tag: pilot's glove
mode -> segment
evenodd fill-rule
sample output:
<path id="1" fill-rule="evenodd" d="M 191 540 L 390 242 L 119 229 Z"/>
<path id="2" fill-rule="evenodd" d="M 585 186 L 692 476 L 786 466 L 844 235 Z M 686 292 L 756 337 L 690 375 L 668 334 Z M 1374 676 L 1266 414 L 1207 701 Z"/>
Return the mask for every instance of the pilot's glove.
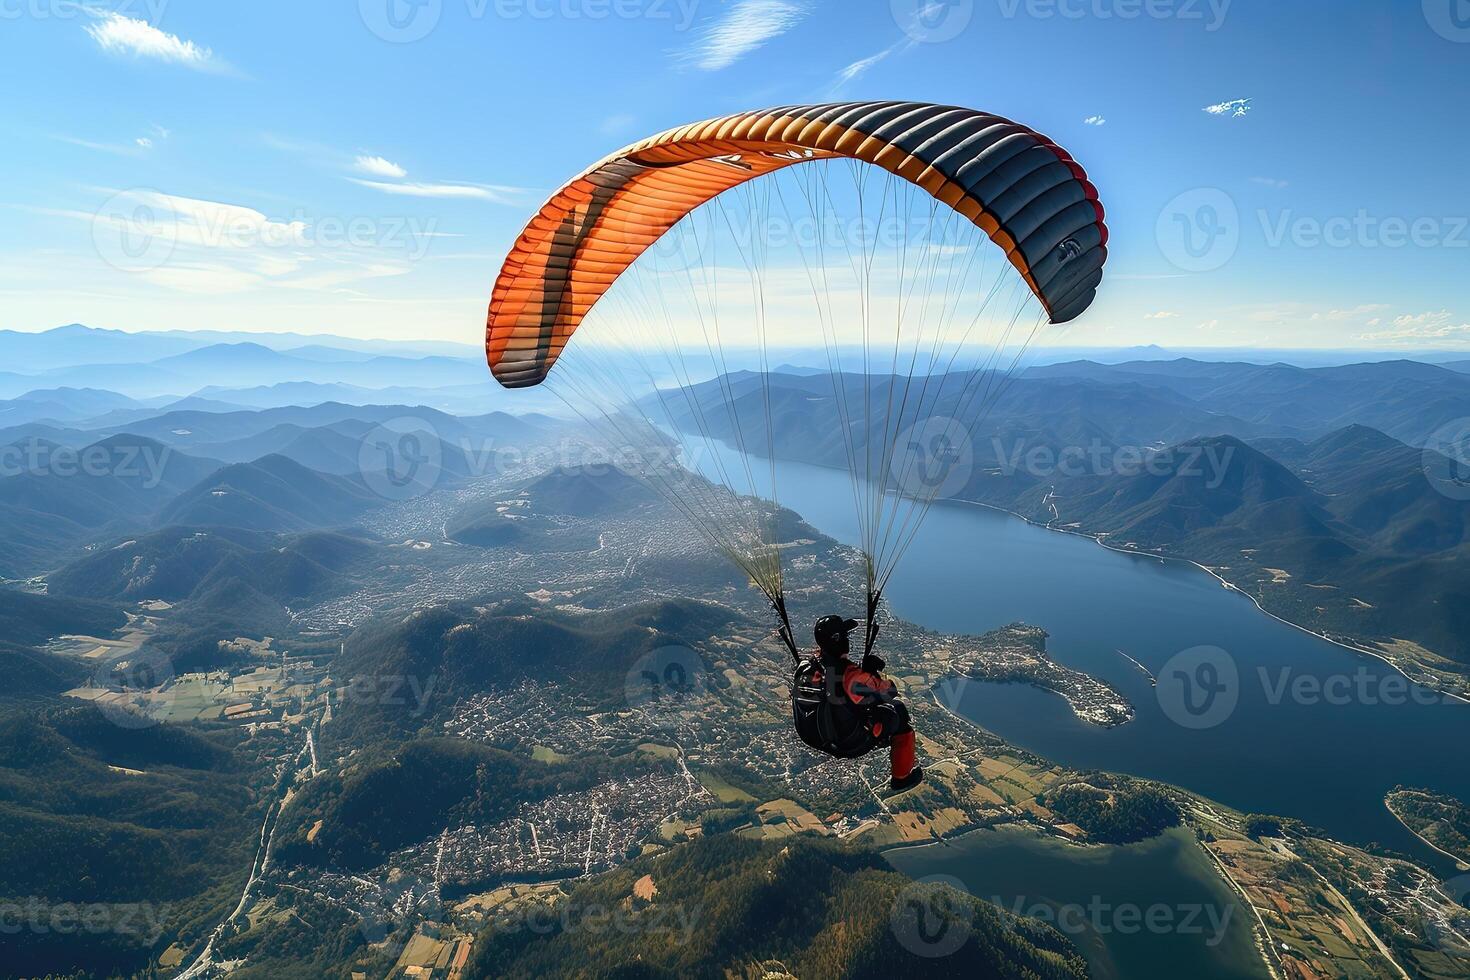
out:
<path id="1" fill-rule="evenodd" d="M 878 656 L 871 654 L 867 654 L 862 658 L 861 670 L 867 673 L 877 674 L 882 672 L 886 666 L 886 662 Z"/>

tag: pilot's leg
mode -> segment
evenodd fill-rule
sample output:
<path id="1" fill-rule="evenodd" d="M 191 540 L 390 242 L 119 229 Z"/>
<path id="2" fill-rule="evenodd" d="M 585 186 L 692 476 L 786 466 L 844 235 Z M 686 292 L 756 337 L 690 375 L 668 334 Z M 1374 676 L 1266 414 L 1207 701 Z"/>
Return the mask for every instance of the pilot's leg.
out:
<path id="1" fill-rule="evenodd" d="M 915 735 L 909 721 L 909 716 L 905 705 L 898 700 L 883 706 L 892 710 L 887 733 L 890 738 L 891 789 L 904 790 L 919 784 L 923 779 L 923 769 L 916 766 Z"/>

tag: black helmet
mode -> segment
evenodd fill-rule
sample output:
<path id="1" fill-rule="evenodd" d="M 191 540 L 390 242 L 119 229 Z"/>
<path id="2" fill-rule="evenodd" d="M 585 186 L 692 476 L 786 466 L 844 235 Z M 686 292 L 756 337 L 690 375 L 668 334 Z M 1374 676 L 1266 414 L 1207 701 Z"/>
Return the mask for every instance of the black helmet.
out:
<path id="1" fill-rule="evenodd" d="M 814 629 L 814 634 L 817 644 L 824 649 L 845 642 L 848 634 L 859 626 L 859 622 L 854 619 L 845 619 L 836 615 L 828 615 L 817 620 Z"/>

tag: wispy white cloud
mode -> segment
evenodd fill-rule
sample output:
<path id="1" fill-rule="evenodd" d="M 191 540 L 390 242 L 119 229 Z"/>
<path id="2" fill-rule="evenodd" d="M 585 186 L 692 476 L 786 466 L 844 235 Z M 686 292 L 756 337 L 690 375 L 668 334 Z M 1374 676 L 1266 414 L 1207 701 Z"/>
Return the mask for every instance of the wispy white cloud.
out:
<path id="1" fill-rule="evenodd" d="M 438 236 L 433 221 L 418 223 L 396 219 L 349 233 L 342 232 L 342 222 L 313 222 L 303 218 L 280 220 L 247 206 L 138 189 L 122 191 L 97 189 L 110 197 L 98 211 L 25 207 L 29 211 L 88 223 L 99 255 L 115 267 L 160 288 L 189 293 L 241 292 L 258 288 L 331 291 L 348 283 L 404 274 L 426 255 L 430 240 Z"/>
<path id="2" fill-rule="evenodd" d="M 1083 121 L 1085 125 L 1100 127 L 1106 125 L 1106 118 L 1101 115 L 1093 115 L 1084 119 Z"/>
<path id="3" fill-rule="evenodd" d="M 1179 313 L 1171 311 L 1159 311 L 1145 315 L 1144 319 L 1151 320 L 1157 320 L 1179 318 Z"/>
<path id="4" fill-rule="evenodd" d="M 407 176 L 407 172 L 403 167 L 380 156 L 374 155 L 358 155 L 353 163 L 357 170 L 377 177 L 390 178 L 403 178 Z"/>
<path id="5" fill-rule="evenodd" d="M 251 207 L 168 194 L 152 190 L 137 189 L 117 193 L 111 200 L 117 207 L 84 216 L 97 224 L 126 225 L 140 235 L 151 237 L 167 236 L 178 245 L 203 247 L 248 249 L 262 244 L 274 246 L 299 246 L 307 243 L 307 224 L 302 220 L 278 221 Z"/>
<path id="6" fill-rule="evenodd" d="M 150 128 L 148 133 L 134 138 L 131 142 L 115 143 L 85 139 L 63 134 L 52 134 L 51 138 L 61 142 L 97 151 L 123 156 L 138 157 L 143 152 L 150 150 L 170 136 L 171 132 L 163 127 L 155 125 Z"/>
<path id="7" fill-rule="evenodd" d="M 455 183 L 393 182 L 355 178 L 348 178 L 353 183 L 389 194 L 426 198 L 455 199 L 476 199 L 499 203 L 517 203 L 527 191 L 522 188 L 499 185 L 465 184 Z"/>
<path id="8" fill-rule="evenodd" d="M 1251 310 L 1245 315 L 1251 322 L 1276 324 L 1322 322 L 1343 323 L 1368 323 L 1370 318 L 1389 309 L 1387 304 L 1372 303 L 1343 308 L 1318 309 L 1304 303 L 1284 303 L 1278 306 Z"/>
<path id="9" fill-rule="evenodd" d="M 134 141 L 135 145 L 145 150 L 152 150 L 157 143 L 166 140 L 171 134 L 169 130 L 161 126 L 153 125 L 150 131 L 151 135 L 137 137 Z"/>
<path id="10" fill-rule="evenodd" d="M 261 139 L 273 149 L 306 157 L 318 166 L 339 172 L 346 171 L 344 179 L 365 188 L 396 196 L 436 199 L 482 200 L 497 203 L 518 204 L 536 193 L 527 188 L 459 181 L 407 181 L 408 172 L 405 167 L 380 155 L 368 153 L 347 153 L 328 145 L 264 133 Z M 367 176 L 351 176 L 351 171 Z"/>
<path id="11" fill-rule="evenodd" d="M 702 30 L 693 47 L 680 56 L 682 62 L 703 71 L 716 71 L 726 68 L 771 40 L 789 31 L 806 15 L 808 8 L 806 0 L 737 0 L 729 12 Z"/>
<path id="12" fill-rule="evenodd" d="M 128 17 L 113 11 L 93 12 L 94 21 L 85 25 L 85 29 L 104 51 L 114 54 L 153 59 L 181 65 L 203 71 L 217 71 L 225 68 L 210 49 L 166 32 L 145 21 Z"/>
<path id="13" fill-rule="evenodd" d="M 1238 118 L 1246 116 L 1253 108 L 1252 99 L 1247 98 L 1243 99 L 1237 99 L 1219 103 L 1205 107 L 1202 111 L 1217 116 L 1225 116 L 1231 118 Z"/>
<path id="14" fill-rule="evenodd" d="M 1392 320 L 1391 329 L 1362 334 L 1360 338 L 1365 340 L 1398 343 L 1428 341 L 1459 343 L 1470 342 L 1470 323 L 1454 323 L 1455 318 L 1447 309 L 1411 315 L 1400 315 Z"/>
<path id="15" fill-rule="evenodd" d="M 903 41 L 875 54 L 851 63 L 838 72 L 836 82 L 838 86 L 850 82 L 864 74 L 875 65 L 882 61 L 903 45 Z"/>
<path id="16" fill-rule="evenodd" d="M 91 150 L 125 156 L 139 156 L 144 146 L 138 142 L 130 145 L 101 142 L 60 134 L 55 134 L 50 138 L 69 144 Z"/>
<path id="17" fill-rule="evenodd" d="M 1314 312 L 1310 315 L 1310 319 L 1316 321 L 1341 322 L 1359 321 L 1374 314 L 1380 313 L 1389 309 L 1388 304 L 1362 304 L 1355 307 L 1343 309 L 1335 309 L 1319 312 Z"/>
<path id="18" fill-rule="evenodd" d="M 1448 309 L 1412 315 L 1401 315 L 1395 318 L 1393 322 L 1394 326 L 1399 328 L 1414 329 L 1427 328 L 1436 329 L 1447 324 L 1453 319 Z"/>
<path id="19" fill-rule="evenodd" d="M 326 158 L 340 156 L 340 151 L 321 143 L 283 136 L 270 132 L 262 132 L 260 138 L 264 145 L 279 152 Z"/>

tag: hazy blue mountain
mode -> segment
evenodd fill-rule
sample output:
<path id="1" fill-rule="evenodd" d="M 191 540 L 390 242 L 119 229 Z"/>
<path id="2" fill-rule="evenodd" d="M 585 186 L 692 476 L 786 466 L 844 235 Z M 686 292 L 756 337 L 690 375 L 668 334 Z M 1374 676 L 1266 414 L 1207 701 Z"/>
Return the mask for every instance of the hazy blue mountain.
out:
<path id="1" fill-rule="evenodd" d="M 84 556 L 48 577 L 51 592 L 55 595 L 132 602 L 153 598 L 176 602 L 202 599 L 245 584 L 277 604 L 330 593 L 349 584 L 351 568 L 374 552 L 371 542 L 343 534 L 320 532 L 287 535 L 236 528 L 171 526 Z M 215 611 L 228 618 L 231 611 L 227 602 L 220 602 Z"/>
<path id="2" fill-rule="evenodd" d="M 393 385 L 386 387 L 367 387 L 353 384 L 292 381 L 246 388 L 208 386 L 195 394 L 204 398 L 221 399 L 241 407 L 266 408 L 288 406 L 308 406 L 330 401 L 356 405 L 390 404 L 421 405 L 456 414 L 479 415 L 500 396 L 482 381 L 473 384 L 424 387 Z M 533 400 L 538 406 L 547 400 L 543 398 Z"/>
<path id="3" fill-rule="evenodd" d="M 141 362 L 103 362 L 99 363 L 85 363 L 50 369 L 12 379 L 0 378 L 0 397 L 11 398 L 38 387 L 93 388 L 116 391 L 138 398 L 168 394 L 180 395 L 190 390 L 192 381 L 188 376 Z"/>
<path id="4" fill-rule="evenodd" d="M 279 454 L 319 472 L 343 475 L 358 473 L 360 469 L 361 440 L 328 427 L 307 427 L 292 423 L 282 423 L 263 432 L 236 440 L 208 444 L 209 454 L 227 462 L 245 462 L 271 454 Z"/>
<path id="5" fill-rule="evenodd" d="M 974 471 L 958 495 L 1022 513 L 1033 520 L 1102 534 L 1112 543 L 1167 553 L 1217 567 L 1285 618 L 1358 639 L 1407 638 L 1461 662 L 1470 661 L 1470 504 L 1443 493 L 1427 479 L 1425 453 L 1405 441 L 1422 436 L 1447 420 L 1470 416 L 1470 378 L 1434 365 L 1397 361 L 1318 368 L 1177 360 L 1110 365 L 1079 361 L 1036 369 L 1009 383 L 986 415 L 957 413 L 945 397 L 928 409 L 936 416 L 958 415 L 974 434 Z M 845 468 L 849 465 L 832 376 L 773 376 L 768 394 L 757 376 L 738 374 L 697 387 L 706 429 L 717 438 L 734 441 L 726 393 L 732 395 L 748 447 L 766 453 L 764 409 L 769 403 L 777 456 Z M 847 433 L 859 457 L 886 432 L 880 411 Z M 1083 451 L 1081 469 L 1027 464 L 1032 449 Z M 869 404 L 887 405 L 891 379 L 875 379 Z M 861 404 L 861 382 L 845 377 L 849 404 Z M 1117 449 L 1147 461 L 1119 471 Z M 1093 448 L 1102 451 L 1102 465 L 1084 462 Z M 701 428 L 688 413 L 679 420 L 691 432 Z M 1395 430 L 1387 433 L 1361 419 L 1374 419 Z"/>
<path id="6" fill-rule="evenodd" d="M 0 403 L 0 423 L 9 424 L 39 419 L 64 420 L 84 419 L 114 411 L 143 408 L 141 404 L 132 398 L 107 390 L 91 388 L 62 388 L 30 390 L 5 403 Z"/>
<path id="7" fill-rule="evenodd" d="M 261 368 L 280 368 L 293 363 L 298 359 L 255 342 L 242 342 L 209 345 L 184 353 L 160 359 L 152 363 L 157 367 L 169 370 L 198 371 L 210 371 L 229 366 L 241 371 L 248 371 Z"/>
<path id="8" fill-rule="evenodd" d="M 1100 476 L 1092 474 L 1054 482 L 1053 501 L 1063 523 L 1079 522 L 1090 529 L 1106 530 L 1110 541 L 1135 542 L 1146 547 L 1166 547 L 1171 553 L 1192 554 L 1191 550 L 1215 558 L 1257 547 L 1293 556 L 1297 567 L 1317 574 L 1354 553 L 1351 529 L 1336 522 L 1325 498 L 1306 485 L 1295 473 L 1257 449 L 1231 437 L 1214 437 L 1181 444 L 1156 454 L 1143 472 Z"/>
<path id="9" fill-rule="evenodd" d="M 219 414 L 227 412 L 248 410 L 248 406 L 205 398 L 191 396 L 181 399 L 170 397 L 148 400 L 159 403 L 145 407 L 117 409 L 95 416 L 77 419 L 74 424 L 82 428 L 98 430 L 114 429 L 120 426 L 126 426 L 173 411 L 195 411 Z"/>
<path id="10" fill-rule="evenodd" d="M 1406 638 L 1462 663 L 1470 664 L 1470 502 L 1444 495 L 1425 476 L 1424 452 L 1365 426 L 1351 426 L 1312 441 L 1266 439 L 1251 446 L 1225 436 L 1166 449 L 1145 472 L 1056 478 L 1013 495 L 1002 481 L 975 480 L 967 494 L 1022 511 L 1035 519 L 1107 534 L 1107 542 L 1160 551 L 1221 568 L 1226 576 L 1256 594 L 1269 609 L 1297 622 L 1360 639 Z"/>
<path id="11" fill-rule="evenodd" d="M 593 517 L 615 512 L 657 500 L 656 493 L 640 481 L 612 466 L 556 468 L 528 483 L 525 489 L 534 511 L 540 514 L 561 514 L 579 517 Z"/>
<path id="12" fill-rule="evenodd" d="M 333 363 L 295 358 L 252 343 L 208 347 L 151 363 L 93 363 L 55 369 L 32 376 L 25 385 L 29 389 L 43 384 L 107 388 L 138 397 L 168 394 L 179 396 L 206 387 L 232 387 L 265 385 L 285 381 L 342 382 L 371 387 L 402 385 L 436 386 L 481 383 L 488 385 L 483 364 L 476 360 L 441 357 L 410 358 L 378 356 L 359 362 Z"/>
<path id="13" fill-rule="evenodd" d="M 65 446 L 78 447 L 88 444 L 97 439 L 97 433 L 67 426 L 62 426 L 43 421 L 23 423 L 0 428 L 0 446 L 12 446 L 34 440 Z"/>
<path id="14" fill-rule="evenodd" d="M 316 472 L 283 455 L 268 455 L 252 462 L 227 465 L 178 495 L 159 515 L 159 523 L 207 527 L 235 527 L 253 530 L 280 531 L 349 526 L 363 512 L 384 502 L 359 480 Z"/>
<path id="15" fill-rule="evenodd" d="M 1166 388 L 1190 399 L 1202 409 L 1235 415 L 1260 427 L 1296 432 L 1311 439 L 1351 424 L 1369 425 L 1410 444 L 1418 444 L 1442 425 L 1470 415 L 1470 376 L 1441 366 L 1403 359 L 1304 369 L 1281 363 L 1264 365 L 1241 362 L 1207 362 L 1185 358 L 1169 361 L 1134 362 L 1110 365 L 1081 361 L 1032 368 L 1025 373 L 1031 379 L 1077 378 L 1104 384 L 1140 384 Z"/>
<path id="16" fill-rule="evenodd" d="M 251 437 L 282 424 L 292 424 L 307 427 L 326 425 L 353 419 L 360 419 L 371 422 L 385 421 L 401 417 L 422 417 L 430 424 L 456 430 L 463 427 L 459 420 L 429 410 L 404 406 L 354 406 L 337 403 L 324 403 L 309 407 L 291 406 L 257 411 L 251 410 L 221 413 L 197 411 L 171 411 L 129 425 L 130 430 L 150 435 L 180 447 L 223 442 Z"/>
<path id="17" fill-rule="evenodd" d="M 192 456 L 146 438 L 125 434 L 107 438 L 76 450 L 39 440 L 27 440 L 14 458 L 16 470 L 0 475 L 0 534 L 7 542 L 0 552 L 0 576 L 23 577 L 52 567 L 83 544 L 151 526 L 157 515 L 178 494 L 218 468 L 219 461 Z"/>
<path id="18" fill-rule="evenodd" d="M 358 363 L 371 359 L 375 354 L 370 351 L 343 348 L 322 343 L 314 343 L 283 348 L 279 347 L 274 348 L 294 358 L 331 363 Z"/>
<path id="19" fill-rule="evenodd" d="M 505 450 L 511 463 L 523 458 L 512 450 L 550 439 L 567 424 L 551 418 L 495 413 L 471 417 L 455 416 L 429 408 L 398 405 L 351 406 L 334 402 L 307 407 L 292 406 L 265 410 L 218 413 L 190 411 L 172 412 L 129 423 L 127 428 L 183 450 L 235 462 L 246 462 L 268 453 L 281 453 L 311 468 L 338 473 L 356 473 L 359 466 L 377 470 L 391 462 L 387 456 L 400 450 L 401 433 L 419 432 L 424 451 L 437 448 L 435 460 L 440 474 L 451 479 L 492 473 Z M 307 430 L 331 429 L 310 437 Z M 59 437 L 75 438 L 63 431 Z"/>
<path id="20" fill-rule="evenodd" d="M 507 516 L 496 503 L 483 501 L 467 506 L 445 523 L 445 535 L 450 539 L 457 542 L 485 548 L 507 547 L 516 543 L 532 532 L 514 515 Z"/>
<path id="21" fill-rule="evenodd" d="M 1280 426 L 1248 422 L 1229 413 L 1210 410 L 1166 387 L 1133 383 L 1112 384 L 1070 377 L 1051 380 L 975 375 L 953 375 L 932 381 L 924 396 L 922 415 L 958 418 L 977 435 L 973 448 L 980 466 L 993 465 L 1038 446 L 1155 446 L 1223 433 L 1249 438 L 1291 433 Z M 862 404 L 904 406 L 903 428 L 908 428 L 920 413 L 918 399 L 923 383 L 905 378 L 842 376 L 842 388 L 834 389 L 832 375 L 771 375 L 768 392 L 759 375 L 739 373 L 722 382 L 710 381 L 693 388 L 704 419 L 699 420 L 682 399 L 644 400 L 657 418 L 667 409 L 681 428 L 692 432 L 707 431 L 715 438 L 734 444 L 737 438 L 728 405 L 731 394 L 747 446 L 763 454 L 768 448 L 765 412 L 769 403 L 776 456 L 847 468 L 847 447 L 841 434 L 851 422 L 850 440 L 856 454 L 895 436 L 883 410 L 873 410 L 864 421 Z M 969 393 L 988 387 L 998 395 L 989 403 Z"/>
<path id="22" fill-rule="evenodd" d="M 405 423 L 388 433 L 376 423 L 358 419 L 347 419 L 330 425 L 308 426 L 287 422 L 239 439 L 197 445 L 195 450 L 226 462 L 249 462 L 271 454 L 281 455 L 315 471 L 346 476 L 370 471 L 379 472 L 409 449 L 397 441 L 411 431 L 419 441 L 414 450 L 433 460 L 439 476 L 447 481 L 463 479 L 476 474 L 476 460 L 454 440 L 441 440 L 435 431 L 423 425 Z M 379 444 L 385 440 L 391 448 L 386 452 Z"/>
<path id="23" fill-rule="evenodd" d="M 1274 447 L 1279 457 L 1327 496 L 1327 508 L 1380 547 L 1404 554 L 1430 554 L 1470 544 L 1470 503 L 1442 494 L 1425 476 L 1425 451 L 1406 445 L 1366 426 L 1349 426 L 1309 444 L 1289 443 Z"/>
<path id="24" fill-rule="evenodd" d="M 88 327 L 80 324 L 71 324 L 40 332 L 0 331 L 0 362 L 11 369 L 24 372 L 37 372 L 80 364 L 116 361 L 148 362 L 206 345 L 209 341 L 193 333 L 151 334 Z"/>
<path id="25" fill-rule="evenodd" d="M 327 351 L 372 355 L 396 352 L 420 356 L 434 355 L 473 356 L 480 354 L 479 345 L 426 340 L 414 341 L 365 340 L 325 334 L 239 332 L 202 330 L 132 332 L 71 324 L 40 332 L 0 331 L 0 363 L 22 374 L 81 364 L 122 362 L 145 363 L 216 344 L 253 343 L 283 351 L 306 350 L 299 356 L 312 359 L 331 359 Z"/>
<path id="26" fill-rule="evenodd" d="M 370 387 L 472 385 L 489 386 L 480 349 L 476 346 L 425 342 L 352 341 L 344 338 L 209 332 L 185 333 L 128 333 L 73 325 L 39 333 L 0 332 L 0 361 L 8 369 L 0 375 L 0 398 L 10 398 L 41 387 L 101 388 L 140 398 L 171 394 L 177 397 L 205 387 L 248 387 L 286 382 L 341 383 Z"/>
<path id="27" fill-rule="evenodd" d="M 401 403 L 408 404 L 408 400 L 392 399 L 383 394 L 385 389 L 372 389 L 347 384 L 292 381 L 252 387 L 231 387 L 207 386 L 196 392 L 194 396 L 209 399 L 218 399 L 234 403 L 243 408 L 268 408 L 290 406 L 307 406 L 328 402 L 336 402 L 346 404 Z"/>

